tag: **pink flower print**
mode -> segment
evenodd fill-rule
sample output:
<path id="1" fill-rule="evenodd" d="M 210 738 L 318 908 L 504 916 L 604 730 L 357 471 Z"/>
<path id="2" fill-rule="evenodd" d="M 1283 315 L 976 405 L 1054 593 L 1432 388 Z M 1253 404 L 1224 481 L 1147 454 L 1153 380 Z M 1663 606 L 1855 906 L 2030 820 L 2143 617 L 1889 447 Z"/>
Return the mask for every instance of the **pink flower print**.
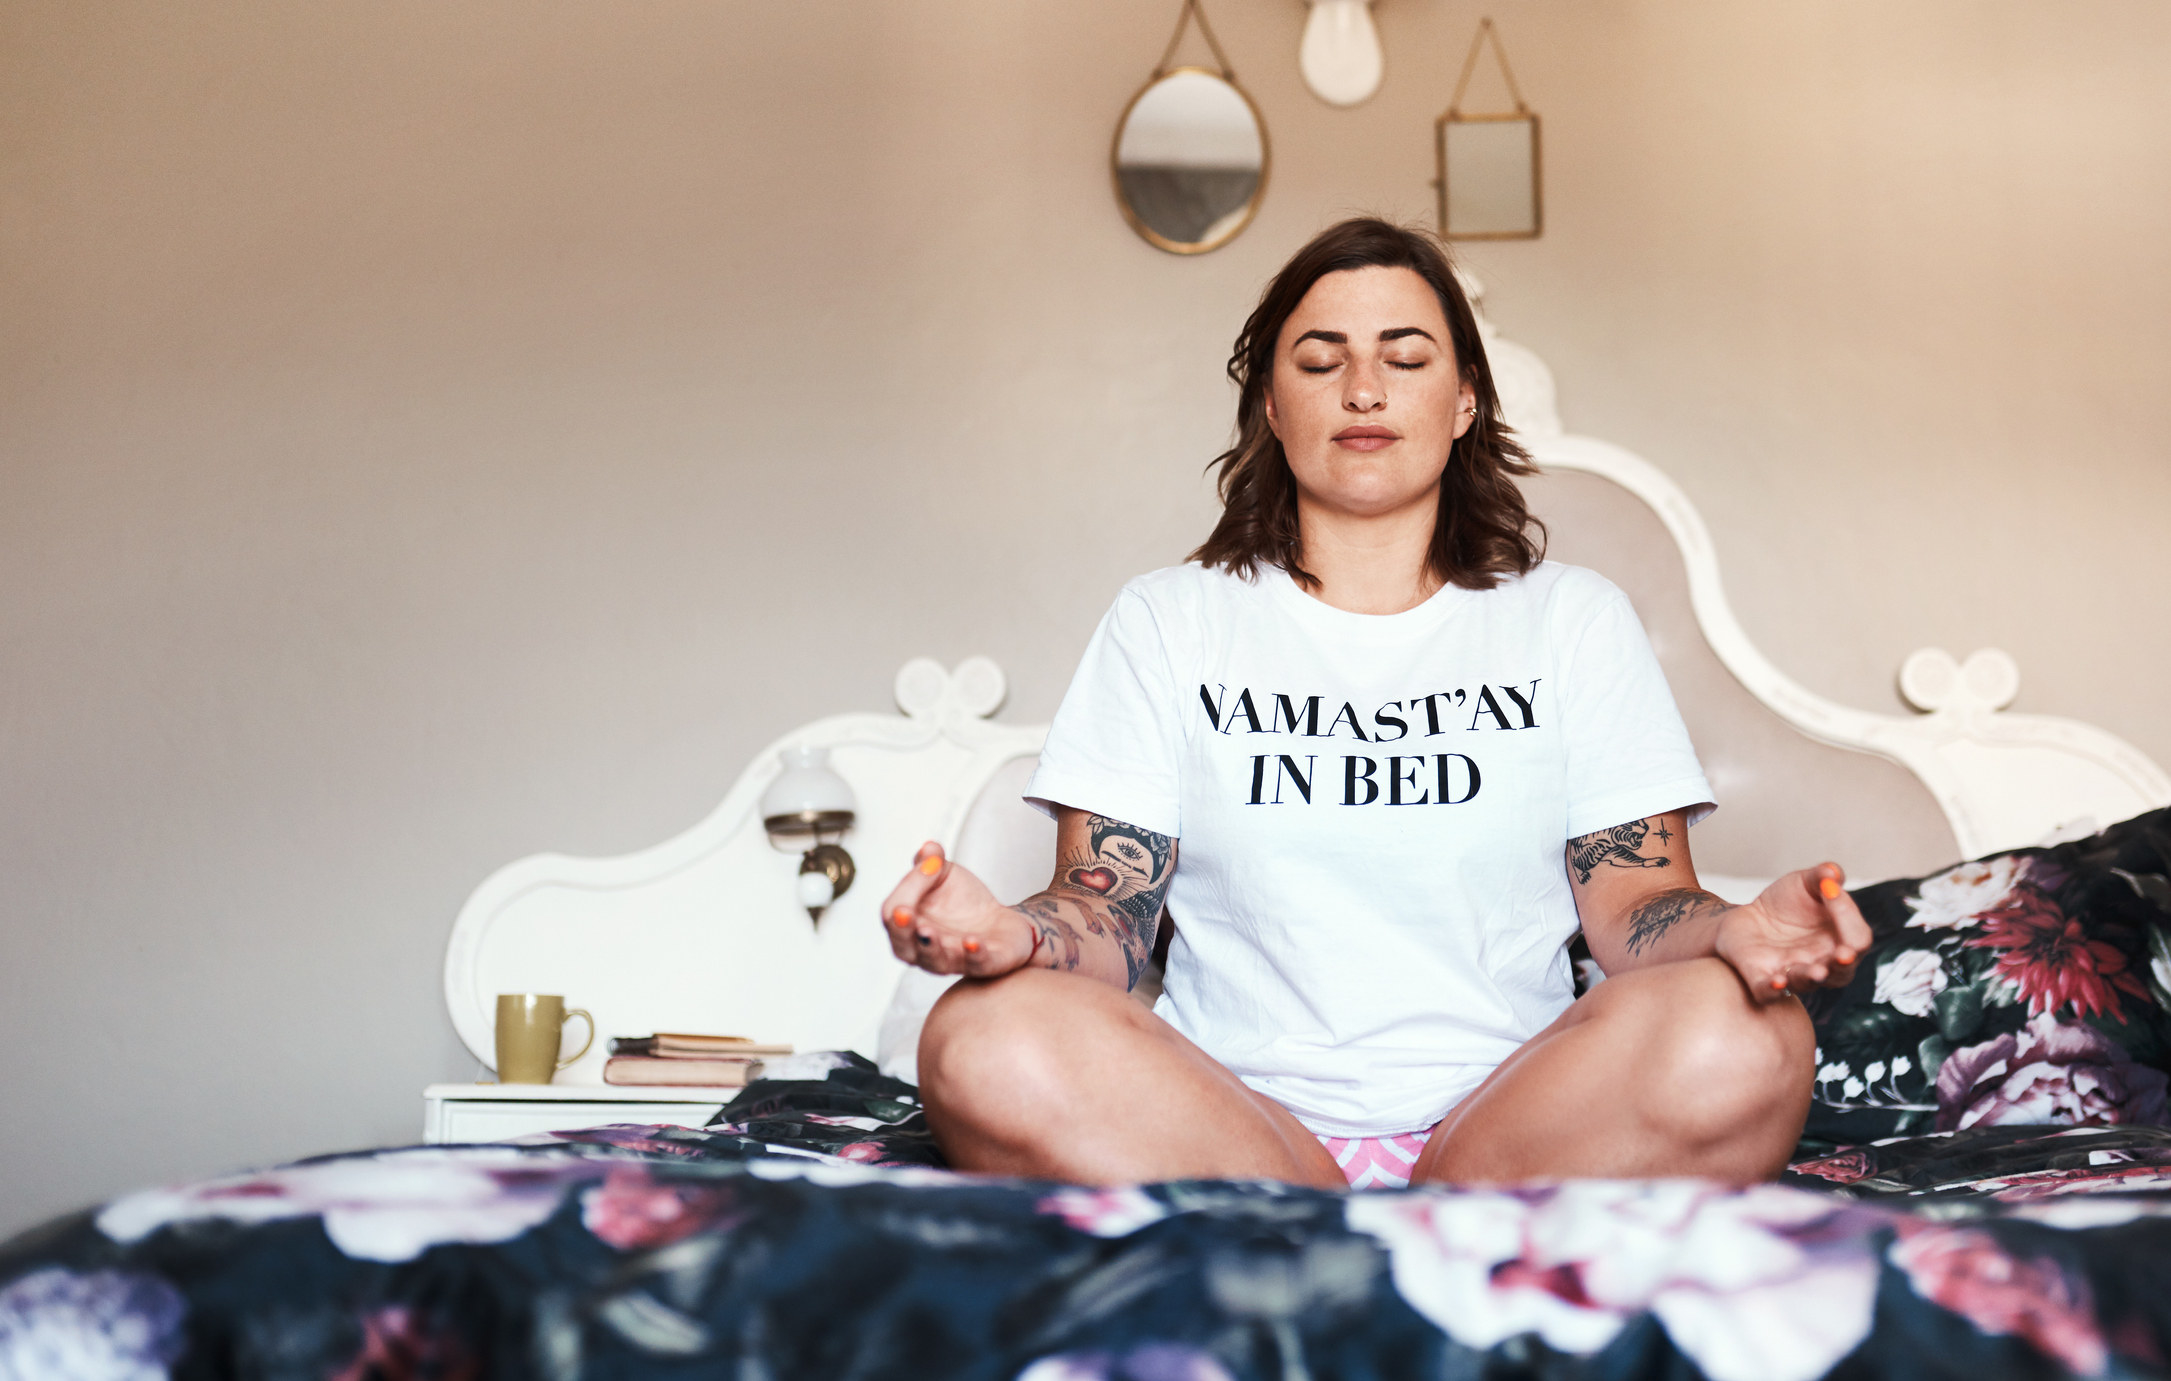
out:
<path id="1" fill-rule="evenodd" d="M 2131 1061 L 2117 1044 L 2089 1025 L 2061 1022 L 2047 1012 L 2032 1019 L 2025 1028 L 1952 1052 L 1939 1068 L 1936 1080 L 1939 1131 L 2003 1125 L 2089 1125 L 2155 1123 L 2166 1119 L 2167 1074 Z"/>
<path id="2" fill-rule="evenodd" d="M 1889 1258 L 1904 1271 L 1918 1294 L 1963 1317 L 1986 1335 L 2019 1337 L 2075 1372 L 2093 1376 L 2104 1372 L 2109 1351 L 2096 1327 L 2086 1283 L 2069 1276 L 2051 1261 L 2015 1258 L 1979 1229 L 1909 1220 L 1901 1222 Z"/>
<path id="3" fill-rule="evenodd" d="M 466 1381 L 478 1374 L 477 1362 L 458 1337 L 431 1329 L 418 1310 L 396 1305 L 382 1308 L 362 1316 L 363 1344 L 349 1365 L 332 1375 L 331 1381 Z"/>
<path id="4" fill-rule="evenodd" d="M 1813 1193 L 1766 1185 L 1737 1191 L 1694 1181 L 1578 1181 L 1516 1191 L 1420 1189 L 1393 1195 L 1352 1195 L 1344 1211 L 1348 1224 L 1387 1246 L 1396 1290 L 1411 1306 L 1460 1343 L 1482 1349 L 1527 1332 L 1562 1351 L 1589 1357 L 1611 1342 L 1630 1317 L 1649 1310 L 1674 1342 L 1712 1381 L 1814 1381 L 1855 1348 L 1869 1332 L 1879 1266 L 1868 1235 L 1886 1219 L 1883 1213 Z"/>
<path id="5" fill-rule="evenodd" d="M 2071 1203 L 2077 1197 L 2110 1194 L 2122 1195 L 2134 1190 L 2171 1191 L 2171 1166 L 2145 1165 L 2103 1165 L 2007 1176 L 1980 1182 L 1973 1187 L 2003 1203 L 2027 1205 L 2059 1200 L 2049 1211 L 2034 1216 L 2059 1227 L 2091 1227 L 2123 1222 L 2142 1216 L 2147 1208 L 2135 1197 L 2092 1203 Z"/>
<path id="6" fill-rule="evenodd" d="M 739 1217 L 731 1212 L 735 1200 L 729 1185 L 694 1182 L 656 1182 L 644 1166 L 613 1166 L 601 1184 L 587 1190 L 582 1197 L 582 1223 L 597 1238 L 622 1251 L 638 1251 L 668 1245 L 703 1229 L 730 1226 Z"/>
<path id="7" fill-rule="evenodd" d="M 1074 1187 L 1059 1190 L 1041 1199 L 1036 1206 L 1038 1212 L 1062 1217 L 1074 1229 L 1107 1238 L 1125 1236 L 1168 1216 L 1168 1209 L 1136 1187 L 1097 1189 Z"/>
<path id="8" fill-rule="evenodd" d="M 1797 1173 L 1811 1175 L 1842 1185 L 1854 1183 L 1871 1173 L 1872 1166 L 1869 1154 L 1861 1150 L 1851 1150 L 1824 1157 L 1794 1164 L 1788 1168 Z"/>
<path id="9" fill-rule="evenodd" d="M 98 1228 L 119 1243 L 133 1243 L 170 1224 L 208 1219 L 257 1223 L 318 1216 L 332 1245 L 352 1259 L 402 1263 L 441 1243 L 498 1243 L 512 1240 L 551 1217 L 572 1185 L 595 1180 L 601 1173 L 594 1161 L 497 1146 L 433 1146 L 326 1160 L 133 1194 L 108 1204 L 96 1217 Z"/>

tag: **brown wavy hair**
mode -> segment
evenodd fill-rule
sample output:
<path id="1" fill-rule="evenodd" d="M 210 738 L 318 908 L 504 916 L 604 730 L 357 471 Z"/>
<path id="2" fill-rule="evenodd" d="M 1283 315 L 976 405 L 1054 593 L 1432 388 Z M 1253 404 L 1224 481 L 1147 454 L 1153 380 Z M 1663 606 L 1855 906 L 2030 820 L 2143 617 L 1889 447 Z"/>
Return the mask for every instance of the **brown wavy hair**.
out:
<path id="1" fill-rule="evenodd" d="M 1276 350 L 1284 325 L 1314 284 L 1328 273 L 1370 267 L 1408 268 L 1434 289 L 1448 326 L 1455 358 L 1476 399 L 1474 423 L 1453 443 L 1440 486 L 1438 513 L 1426 564 L 1439 580 L 1471 589 L 1490 589 L 1505 576 L 1525 574 L 1544 557 L 1545 526 L 1530 514 L 1515 479 L 1537 470 L 1501 418 L 1498 398 L 1476 321 L 1441 242 L 1425 231 L 1366 217 L 1342 221 L 1315 237 L 1271 280 L 1237 338 L 1226 372 L 1239 388 L 1236 443 L 1208 466 L 1219 466 L 1218 490 L 1225 508 L 1211 535 L 1188 559 L 1249 578 L 1261 563 L 1278 566 L 1307 589 L 1319 581 L 1303 568 L 1296 484 L 1281 443 L 1268 424 L 1266 406 Z"/>

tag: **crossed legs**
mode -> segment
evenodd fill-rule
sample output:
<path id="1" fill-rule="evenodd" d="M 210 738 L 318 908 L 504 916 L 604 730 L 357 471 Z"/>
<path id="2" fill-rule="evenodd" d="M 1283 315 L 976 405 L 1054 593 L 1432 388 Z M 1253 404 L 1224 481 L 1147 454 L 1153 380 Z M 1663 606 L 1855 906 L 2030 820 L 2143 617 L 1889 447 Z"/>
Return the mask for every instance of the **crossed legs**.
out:
<path id="1" fill-rule="evenodd" d="M 1808 1015 L 1793 998 L 1758 1004 L 1725 961 L 1706 957 L 1631 971 L 1600 984 L 1519 1049 L 1443 1119 L 1412 1171 L 1414 1181 L 1481 1182 L 1539 1178 L 1696 1176 L 1741 1183 L 1772 1179 L 1783 1168 L 1807 1118 L 1813 1081 L 1814 1035 Z"/>
<path id="2" fill-rule="evenodd" d="M 964 980 L 947 991 L 926 1020 L 919 1049 L 921 1093 L 931 1127 L 951 1164 L 961 1169 L 1098 1184 L 1135 1183 L 1187 1178 L 1267 1178 L 1331 1188 L 1344 1184 L 1334 1160 L 1293 1115 L 1240 1080 L 1139 1002 L 1099 981 L 1050 970 L 1027 968 L 994 980 Z"/>
<path id="3" fill-rule="evenodd" d="M 1706 958 L 1636 970 L 1604 982 L 1518 1050 L 1442 1121 L 1414 1169 L 1413 1179 L 1470 1182 L 1577 1176 L 1703 1176 L 1740 1183 L 1768 1179 L 1782 1168 L 1808 1112 L 1814 1040 L 1807 1016 L 1793 1000 L 1756 1004 L 1724 961 Z M 1099 1184 L 1210 1177 L 1265 1178 L 1338 1189 L 1343 1177 L 1323 1146 L 1287 1110 L 1256 1092 L 1139 1003 L 1095 980 L 1038 969 L 953 986 L 928 1017 L 918 1054 L 923 1096 L 931 1126 L 951 1163 L 962 1169 Z"/>

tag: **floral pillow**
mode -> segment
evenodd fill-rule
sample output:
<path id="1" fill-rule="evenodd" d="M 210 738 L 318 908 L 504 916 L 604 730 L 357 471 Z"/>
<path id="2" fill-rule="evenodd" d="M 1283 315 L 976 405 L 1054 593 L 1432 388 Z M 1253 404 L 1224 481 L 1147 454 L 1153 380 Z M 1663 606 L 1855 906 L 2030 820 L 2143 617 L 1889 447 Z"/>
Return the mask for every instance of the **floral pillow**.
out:
<path id="1" fill-rule="evenodd" d="M 1886 882 L 1853 893 L 1877 937 L 1851 984 L 1807 999 L 1819 1036 L 1815 1093 L 1805 1136 L 1843 1143 L 1921 1132 L 2022 1124 L 2163 1124 L 2171 1121 L 2165 1093 L 2171 1064 L 2171 809 L 2150 812 L 2073 843 L 1994 855 L 1923 879 Z"/>

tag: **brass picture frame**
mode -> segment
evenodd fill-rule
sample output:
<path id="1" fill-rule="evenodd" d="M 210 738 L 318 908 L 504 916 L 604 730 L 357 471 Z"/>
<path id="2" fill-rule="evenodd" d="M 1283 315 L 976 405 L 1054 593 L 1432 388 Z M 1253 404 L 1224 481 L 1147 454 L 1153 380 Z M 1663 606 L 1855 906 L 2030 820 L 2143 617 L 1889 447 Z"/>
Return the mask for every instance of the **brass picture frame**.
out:
<path id="1" fill-rule="evenodd" d="M 1483 241 L 1539 238 L 1543 230 L 1542 149 L 1539 115 L 1527 111 L 1492 114 L 1466 115 L 1451 111 L 1438 117 L 1435 129 L 1438 215 L 1442 237 L 1451 240 Z M 1451 160 L 1449 156 L 1449 130 L 1453 124 L 1497 124 L 1526 123 L 1529 130 L 1529 229 L 1456 229 L 1450 217 Z"/>
<path id="2" fill-rule="evenodd" d="M 1544 226 L 1541 121 L 1523 100 L 1491 17 L 1482 18 L 1467 55 L 1451 103 L 1435 122 L 1436 178 L 1438 222 L 1442 238 L 1452 240 L 1507 240 L 1540 238 Z M 1527 186 L 1527 215 L 1474 217 L 1466 197 L 1462 227 L 1455 223 L 1453 132 L 1458 126 L 1499 126 L 1509 124 L 1527 125 L 1527 173 L 1479 169 L 1476 149 L 1465 150 L 1463 186 L 1488 177 L 1491 185 L 1478 195 L 1476 201 L 1512 205 L 1518 213 L 1526 207 L 1520 196 Z M 1503 112 L 1465 113 L 1460 104 L 1480 54 L 1489 39 L 1514 108 Z M 1514 141 L 1493 140 L 1489 158 L 1498 159 L 1501 150 L 1514 151 Z"/>

